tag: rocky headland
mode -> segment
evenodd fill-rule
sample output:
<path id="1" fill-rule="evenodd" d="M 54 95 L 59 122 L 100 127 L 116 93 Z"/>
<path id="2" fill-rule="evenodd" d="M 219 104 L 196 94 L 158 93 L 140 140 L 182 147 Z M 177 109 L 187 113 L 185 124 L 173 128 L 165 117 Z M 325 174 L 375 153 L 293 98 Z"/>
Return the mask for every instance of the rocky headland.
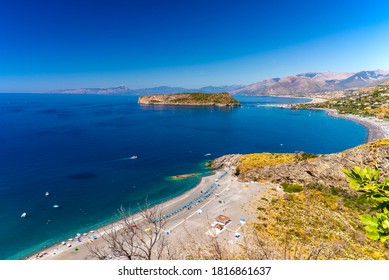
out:
<path id="1" fill-rule="evenodd" d="M 140 96 L 138 100 L 138 104 L 149 105 L 178 105 L 201 106 L 209 106 L 226 107 L 230 107 L 239 106 L 240 104 L 237 100 L 231 97 L 229 93 L 224 92 L 224 93 L 211 94 L 199 93 L 182 93 L 174 94 L 152 95 Z"/>
<path id="2" fill-rule="evenodd" d="M 346 176 L 342 171 L 343 168 L 350 169 L 356 166 L 364 167 L 368 166 L 372 168 L 376 166 L 382 171 L 382 176 L 388 175 L 389 171 L 389 138 L 365 144 L 342 152 L 337 153 L 306 158 L 297 156 L 293 157 L 283 157 L 287 160 L 281 160 L 279 164 L 270 160 L 270 164 L 266 164 L 266 160 L 262 159 L 260 163 L 257 159 L 258 154 L 248 155 L 242 155 L 236 154 L 223 156 L 214 160 L 211 165 L 213 168 L 234 168 L 236 174 L 240 180 L 247 181 L 258 181 L 265 180 L 279 183 L 284 182 L 301 185 L 318 184 L 327 187 L 350 189 Z M 281 158 L 284 154 L 265 154 L 267 158 L 278 156 Z"/>

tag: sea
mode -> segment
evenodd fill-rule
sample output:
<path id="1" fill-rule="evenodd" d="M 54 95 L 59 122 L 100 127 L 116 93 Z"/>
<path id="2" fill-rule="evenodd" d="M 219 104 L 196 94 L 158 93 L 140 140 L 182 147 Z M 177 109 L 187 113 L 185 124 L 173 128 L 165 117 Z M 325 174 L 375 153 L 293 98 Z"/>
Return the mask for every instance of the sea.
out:
<path id="1" fill-rule="evenodd" d="M 365 127 L 347 120 L 330 117 L 323 111 L 282 109 L 263 105 L 286 103 L 299 103 L 307 100 L 288 98 L 239 96 L 242 107 L 230 108 L 138 105 L 136 96 L 56 94 L 0 94 L 0 259 L 22 259 L 54 244 L 117 220 L 120 206 L 135 212 L 146 203 L 156 204 L 177 196 L 194 187 L 202 177 L 212 173 L 205 164 L 210 160 L 226 154 L 264 152 L 301 152 L 325 154 L 337 152 L 365 143 L 368 132 Z M 192 173 L 199 175 L 183 180 L 172 181 L 170 176 Z M 21 218 L 22 213 L 26 213 L 26 218 Z"/>

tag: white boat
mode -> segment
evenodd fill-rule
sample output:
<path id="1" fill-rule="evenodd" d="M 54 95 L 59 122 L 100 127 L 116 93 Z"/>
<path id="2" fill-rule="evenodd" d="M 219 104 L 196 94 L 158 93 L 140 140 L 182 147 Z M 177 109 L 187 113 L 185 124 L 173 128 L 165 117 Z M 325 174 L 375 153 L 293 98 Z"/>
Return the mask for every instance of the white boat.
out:
<path id="1" fill-rule="evenodd" d="M 208 153 L 203 156 L 209 157 L 207 156 L 211 156 L 211 153 Z"/>
<path id="2" fill-rule="evenodd" d="M 58 206 L 57 204 L 52 207 L 54 208 L 59 208 L 59 204 Z"/>
<path id="3" fill-rule="evenodd" d="M 47 192 L 46 191 L 45 196 L 49 196 L 49 192 Z"/>
<path id="4" fill-rule="evenodd" d="M 131 156 L 130 159 L 135 159 L 139 158 L 135 155 L 133 156 Z"/>
<path id="5" fill-rule="evenodd" d="M 27 214 L 24 212 L 21 216 L 21 218 L 25 218 Z"/>

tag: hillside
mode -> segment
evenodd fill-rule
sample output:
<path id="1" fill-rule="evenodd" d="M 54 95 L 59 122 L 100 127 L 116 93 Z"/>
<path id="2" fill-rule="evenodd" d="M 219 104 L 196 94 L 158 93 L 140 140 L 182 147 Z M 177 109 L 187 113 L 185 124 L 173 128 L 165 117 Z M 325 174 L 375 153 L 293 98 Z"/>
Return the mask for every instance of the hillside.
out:
<path id="1" fill-rule="evenodd" d="M 367 199 L 351 189 L 342 168 L 350 169 L 355 166 L 366 167 L 372 167 L 377 166 L 383 172 L 382 177 L 387 176 L 389 168 L 389 139 L 383 139 L 371 143 L 362 145 L 339 153 L 321 156 L 316 156 L 309 154 L 271 154 L 267 153 L 242 155 L 228 155 L 217 159 L 212 162 L 213 167 L 235 168 L 236 174 L 240 180 L 245 182 L 250 181 L 268 182 L 270 186 L 256 199 L 251 201 L 247 206 L 248 211 L 256 213 L 257 219 L 250 224 L 246 232 L 248 236 L 244 249 L 249 259 L 389 259 L 388 247 L 383 242 L 369 240 L 365 234 L 363 225 L 359 219 L 359 215 L 374 211 L 374 205 Z"/>
<path id="2" fill-rule="evenodd" d="M 322 103 L 308 104 L 301 104 L 296 107 L 303 108 L 318 108 L 335 109 L 341 114 L 350 114 L 364 116 L 373 116 L 385 120 L 389 120 L 389 82 L 379 85 L 361 89 L 350 95 L 344 96 L 346 97 L 336 98 Z"/>
<path id="3" fill-rule="evenodd" d="M 214 160 L 211 167 L 232 167 L 236 169 L 236 175 L 242 180 L 247 181 L 258 181 L 263 180 L 281 183 L 282 182 L 301 185 L 318 184 L 331 188 L 339 188 L 348 189 L 348 183 L 345 176 L 341 170 L 343 168 L 349 169 L 355 166 L 365 167 L 366 166 L 374 167 L 376 164 L 384 171 L 383 175 L 387 175 L 389 171 L 389 139 L 383 139 L 366 144 L 338 153 L 313 157 L 296 154 L 293 158 L 288 154 L 272 154 L 232 155 L 228 155 Z M 278 162 L 274 161 L 274 158 L 279 158 Z M 262 155 L 259 161 L 259 155 Z"/>
<path id="4" fill-rule="evenodd" d="M 389 71 L 376 70 L 374 71 L 361 71 L 357 73 L 343 72 L 344 73 L 322 72 L 312 72 L 293 75 L 281 78 L 275 78 L 266 80 L 256 83 L 231 91 L 232 94 L 257 95 L 271 95 L 280 96 L 284 95 L 301 96 L 309 94 L 323 94 L 329 92 L 346 90 L 347 89 L 365 87 L 380 84 L 389 80 Z"/>
<path id="5" fill-rule="evenodd" d="M 176 94 L 156 95 L 148 95 L 139 97 L 138 102 L 139 104 L 154 105 L 180 105 L 203 106 L 214 106 L 223 107 L 238 106 L 241 104 L 226 92 L 224 93 L 211 94 L 199 93 L 180 93 Z"/>

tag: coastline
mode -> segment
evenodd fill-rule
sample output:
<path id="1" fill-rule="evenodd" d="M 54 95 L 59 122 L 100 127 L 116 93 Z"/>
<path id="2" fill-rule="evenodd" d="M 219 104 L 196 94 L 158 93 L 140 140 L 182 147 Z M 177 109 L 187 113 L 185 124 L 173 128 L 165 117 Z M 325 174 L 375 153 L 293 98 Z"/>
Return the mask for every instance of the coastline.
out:
<path id="1" fill-rule="evenodd" d="M 371 142 L 380 139 L 385 138 L 389 138 L 389 122 L 385 122 L 376 118 L 372 117 L 365 117 L 354 115 L 349 115 L 351 114 L 346 115 L 340 114 L 334 109 L 322 109 L 326 111 L 329 116 L 337 118 L 340 118 L 352 121 L 361 125 L 368 129 L 368 134 L 366 142 Z"/>
<path id="2" fill-rule="evenodd" d="M 40 250 L 48 253 L 38 259 L 89 259 L 90 257 L 87 251 L 86 244 L 88 245 L 89 237 L 96 235 L 97 239 L 93 243 L 93 245 L 98 245 L 104 243 L 101 236 L 105 231 L 109 231 L 112 227 L 116 228 L 120 227 L 120 221 L 119 221 L 94 230 L 81 238 L 82 242 L 75 240 L 65 243 L 73 246 L 69 248 L 63 245 L 59 244 Z M 324 109 L 330 117 L 342 118 L 359 123 L 367 128 L 369 132 L 368 135 L 367 142 L 382 138 L 389 138 L 389 123 L 380 122 L 371 118 L 366 118 L 358 116 L 341 115 L 334 110 L 328 110 Z M 178 205 L 182 205 L 184 202 L 197 194 L 209 184 L 215 180 L 215 179 L 221 171 L 217 170 L 215 174 L 201 178 L 200 182 L 190 190 L 179 196 L 171 199 L 163 203 L 159 204 L 164 211 L 168 212 Z M 169 224 L 177 224 L 186 219 L 179 217 L 174 217 L 169 220 Z M 241 188 L 244 183 L 235 181 L 233 182 Z M 196 214 L 196 210 L 192 210 L 187 216 Z M 27 259 L 37 259 L 35 254 Z M 231 213 L 233 211 L 238 212 L 240 208 L 236 209 L 230 209 Z M 138 219 L 139 215 L 136 214 L 133 216 Z M 74 251 L 75 246 L 80 250 Z M 230 217 L 237 214 L 229 214 Z M 324 110 L 322 109 L 313 109 L 316 110 Z M 229 173 L 230 178 L 233 177 Z M 213 213 L 211 217 L 214 217 Z"/>
<path id="3" fill-rule="evenodd" d="M 389 123 L 381 120 L 374 117 L 364 117 L 356 115 L 346 114 L 348 115 L 340 114 L 335 109 L 317 108 L 310 108 L 307 110 L 321 110 L 326 111 L 328 116 L 336 118 L 340 118 L 352 121 L 361 125 L 368 129 L 368 135 L 365 141 L 366 143 L 374 141 L 380 139 L 385 138 L 389 138 Z M 305 97 L 283 96 L 278 97 L 299 98 L 307 98 L 312 100 L 308 102 L 306 102 L 311 104 L 324 102 L 328 99 L 313 97 Z M 291 108 L 290 104 L 270 104 L 261 106 L 266 106 L 284 108 Z"/>
<path id="4" fill-rule="evenodd" d="M 210 225 L 215 217 L 221 214 L 227 214 L 233 222 L 229 224 L 228 229 L 222 233 L 227 238 L 235 239 L 234 233 L 240 230 L 242 224 L 239 218 L 244 217 L 249 221 L 251 213 L 245 213 L 242 209 L 247 207 L 249 201 L 262 190 L 270 186 L 266 184 L 238 182 L 236 177 L 232 176 L 234 170 L 229 170 L 217 169 L 214 174 L 202 178 L 201 180 L 195 187 L 181 195 L 158 205 L 164 214 L 188 202 L 216 181 L 224 172 L 228 173 L 217 181 L 220 185 L 216 191 L 217 195 L 212 195 L 203 202 L 192 207 L 192 209 L 183 211 L 169 218 L 166 225 L 166 231 L 170 231 L 169 238 L 173 244 L 179 244 L 187 238 L 188 229 L 194 232 L 196 231 L 196 236 L 201 237 L 210 229 Z M 94 246 L 103 246 L 106 242 L 100 237 L 113 229 L 120 230 L 121 226 L 120 221 L 118 221 L 108 225 L 94 230 L 90 232 L 85 236 L 81 236 L 81 242 L 75 238 L 71 241 L 65 241 L 64 245 L 59 243 L 45 249 L 34 255 L 26 259 L 30 260 L 80 260 L 97 259 L 89 251 L 87 244 Z M 140 214 L 134 214 L 132 217 L 136 220 L 140 219 Z M 111 256 L 110 258 L 117 259 L 121 258 Z M 93 235 L 97 237 L 91 241 Z M 202 214 L 198 213 L 199 209 L 201 209 Z M 251 219 L 256 219 L 254 215 Z M 67 246 L 71 243 L 71 247 Z"/>
<path id="5" fill-rule="evenodd" d="M 66 245 L 62 245 L 61 243 L 55 244 L 41 250 L 37 253 L 27 257 L 26 259 L 30 260 L 43 259 L 63 259 L 61 258 L 56 258 L 67 251 L 72 251 L 74 247 L 85 246 L 89 240 L 92 235 L 98 237 L 95 243 L 101 243 L 101 235 L 113 228 L 117 229 L 120 225 L 120 220 L 119 220 L 93 230 L 88 233 L 86 240 L 81 240 L 82 242 L 77 243 L 78 241 L 71 237 L 66 241 Z M 179 196 L 170 199 L 162 203 L 154 205 L 160 207 L 161 210 L 166 210 L 167 213 L 169 209 L 166 209 L 177 204 L 181 201 L 195 194 L 203 184 L 214 177 L 217 177 L 217 172 L 214 174 L 208 176 L 202 177 L 200 181 L 196 186 L 184 193 Z M 139 212 L 132 215 L 132 217 L 136 220 L 140 218 Z M 73 245 L 70 248 L 66 247 L 69 244 Z M 41 257 L 37 257 L 41 253 L 44 255 Z M 71 242 L 70 239 L 74 239 Z"/>

